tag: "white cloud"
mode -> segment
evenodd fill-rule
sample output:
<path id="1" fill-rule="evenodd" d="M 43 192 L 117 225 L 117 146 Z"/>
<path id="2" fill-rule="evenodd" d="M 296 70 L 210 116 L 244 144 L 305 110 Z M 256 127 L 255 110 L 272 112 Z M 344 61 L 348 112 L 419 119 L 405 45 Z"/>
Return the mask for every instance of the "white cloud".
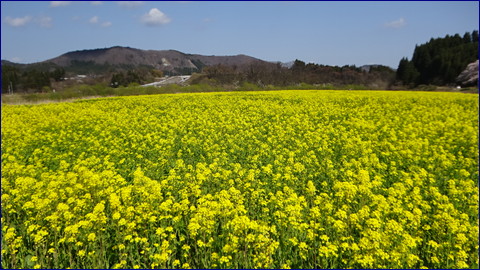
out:
<path id="1" fill-rule="evenodd" d="M 89 22 L 93 24 L 97 24 L 99 21 L 99 20 L 98 16 L 95 16 L 91 18 L 90 17 Z"/>
<path id="2" fill-rule="evenodd" d="M 27 16 L 15 18 L 10 18 L 12 17 L 8 16 L 5 18 L 5 22 L 9 25 L 13 27 L 19 27 L 24 26 L 32 20 L 32 18 L 31 16 Z"/>
<path id="3" fill-rule="evenodd" d="M 152 8 L 148 13 L 142 16 L 142 22 L 150 26 L 156 26 L 166 24 L 170 22 L 171 20 L 168 16 L 158 9 L 156 8 Z"/>
<path id="4" fill-rule="evenodd" d="M 144 4 L 144 1 L 118 1 L 117 4 L 123 7 L 130 8 L 134 8 L 140 6 Z"/>
<path id="5" fill-rule="evenodd" d="M 103 27 L 109 27 L 113 24 L 112 23 L 108 21 L 104 22 L 101 22 L 98 16 L 95 16 L 89 19 L 89 23 L 102 26 Z"/>
<path id="6" fill-rule="evenodd" d="M 72 1 L 50 1 L 50 7 L 58 7 L 70 5 Z"/>
<path id="7" fill-rule="evenodd" d="M 5 18 L 5 22 L 9 25 L 13 27 L 21 27 L 26 25 L 31 22 L 37 24 L 42 27 L 47 28 L 52 27 L 52 23 L 53 21 L 52 17 L 46 16 L 41 16 L 37 17 L 27 16 L 15 18 L 12 18 L 8 16 Z"/>
<path id="8" fill-rule="evenodd" d="M 11 62 L 18 63 L 22 61 L 22 58 L 18 57 L 13 57 L 12 59 L 11 57 Z"/>
<path id="9" fill-rule="evenodd" d="M 96 5 L 94 6 L 101 5 L 103 4 L 103 1 L 91 1 L 91 5 Z"/>
<path id="10" fill-rule="evenodd" d="M 388 28 L 394 28 L 396 29 L 404 27 L 406 24 L 406 22 L 404 18 L 400 18 L 400 19 L 393 21 L 385 23 L 385 25 L 384 26 Z"/>
<path id="11" fill-rule="evenodd" d="M 39 26 L 47 28 L 52 27 L 52 21 L 53 21 L 52 17 L 47 16 L 43 16 L 39 18 L 38 17 L 37 22 L 41 25 Z"/>

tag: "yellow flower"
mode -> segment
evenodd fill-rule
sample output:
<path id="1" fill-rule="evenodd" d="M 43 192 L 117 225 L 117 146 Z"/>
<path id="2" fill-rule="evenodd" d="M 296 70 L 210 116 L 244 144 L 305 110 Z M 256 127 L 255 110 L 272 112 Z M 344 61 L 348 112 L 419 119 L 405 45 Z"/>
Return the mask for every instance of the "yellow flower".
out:
<path id="1" fill-rule="evenodd" d="M 308 249 L 308 245 L 304 242 L 300 242 L 299 244 L 299 248 L 302 250 L 307 250 Z"/>
<path id="2" fill-rule="evenodd" d="M 200 248 L 205 246 L 205 244 L 202 240 L 198 240 L 197 243 L 197 244 Z"/>
<path id="3" fill-rule="evenodd" d="M 228 256 L 222 256 L 219 260 L 220 263 L 228 263 L 230 260 Z"/>
<path id="4" fill-rule="evenodd" d="M 105 98 L 87 101 L 31 105 L 2 105 L 2 266 L 9 268 L 21 267 L 21 255 L 46 253 L 32 259 L 31 267 L 54 268 L 60 264 L 75 268 L 89 268 L 105 264 L 101 255 L 116 251 L 118 259 L 111 268 L 189 268 L 193 267 L 234 268 L 346 268 L 351 266 L 364 268 L 475 267 L 478 247 L 478 204 L 472 203 L 478 200 L 478 97 L 456 93 L 387 92 L 381 91 L 270 91 L 266 92 L 192 94 Z M 71 247 L 78 259 L 70 261 L 66 247 Z M 103 233 L 118 232 L 104 240 Z"/>
<path id="5" fill-rule="evenodd" d="M 96 234 L 94 233 L 90 233 L 87 238 L 89 242 L 90 241 L 95 241 L 96 237 Z"/>
<path id="6" fill-rule="evenodd" d="M 128 223 L 126 221 L 124 218 L 121 218 L 118 223 L 121 227 L 122 226 Z"/>
<path id="7" fill-rule="evenodd" d="M 116 220 L 120 219 L 121 216 L 119 212 L 115 212 L 112 216 L 113 219 Z M 122 225 L 121 223 L 120 225 Z"/>
<path id="8" fill-rule="evenodd" d="M 186 251 L 189 251 L 190 250 L 190 246 L 185 244 L 185 245 L 182 246 L 182 249 Z"/>
<path id="9" fill-rule="evenodd" d="M 306 190 L 309 195 L 312 196 L 315 194 L 316 190 L 316 188 L 312 181 L 308 181 L 307 184 L 307 188 Z"/>
<path id="10" fill-rule="evenodd" d="M 298 245 L 298 241 L 296 237 L 292 237 L 294 238 L 290 238 L 289 241 L 294 245 L 292 246 L 297 246 Z"/>

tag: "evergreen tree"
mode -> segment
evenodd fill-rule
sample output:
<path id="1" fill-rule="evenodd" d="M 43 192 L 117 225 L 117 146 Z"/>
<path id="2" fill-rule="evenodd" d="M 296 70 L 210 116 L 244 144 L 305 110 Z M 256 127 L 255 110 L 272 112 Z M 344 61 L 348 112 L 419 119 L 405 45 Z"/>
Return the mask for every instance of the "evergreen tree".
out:
<path id="1" fill-rule="evenodd" d="M 479 38 L 478 35 L 478 31 L 476 30 L 472 32 L 471 36 L 472 38 L 472 42 L 476 42 L 480 41 L 477 39 Z"/>
<path id="2" fill-rule="evenodd" d="M 404 85 L 408 85 L 411 86 L 415 85 L 417 81 L 419 76 L 419 72 L 418 72 L 413 64 L 413 62 L 408 60 L 408 58 L 402 58 L 400 62 L 397 70 L 396 77 L 398 81 L 402 81 Z"/>
<path id="3" fill-rule="evenodd" d="M 42 90 L 45 86 L 49 87 L 51 86 L 50 77 L 48 73 L 49 72 L 44 72 L 36 70 L 37 69 L 34 69 L 26 71 L 21 75 L 21 82 L 23 86 L 24 89 L 28 90 L 32 90 L 36 92 L 41 92 Z"/>
<path id="4" fill-rule="evenodd" d="M 443 38 L 430 39 L 430 41 L 424 44 L 416 46 L 413 55 L 411 62 L 413 64 L 413 68 L 409 66 L 409 61 L 404 58 L 400 61 L 396 79 L 402 81 L 406 86 L 412 83 L 419 84 L 433 84 L 437 85 L 454 84 L 456 78 L 466 67 L 470 63 L 478 59 L 478 30 L 471 33 L 465 33 L 462 38 L 458 33 L 452 36 L 447 35 Z"/>
<path id="5" fill-rule="evenodd" d="M 63 80 L 65 76 L 65 69 L 63 68 L 55 68 L 55 70 L 50 73 L 52 74 L 50 74 L 53 79 L 58 82 Z"/>
<path id="6" fill-rule="evenodd" d="M 120 73 L 116 73 L 112 75 L 110 86 L 115 88 L 120 86 L 125 85 L 125 77 L 123 73 L 121 71 Z"/>
<path id="7" fill-rule="evenodd" d="M 468 43 L 472 42 L 472 38 L 470 33 L 468 32 L 466 32 L 463 37 L 463 41 L 464 43 Z"/>
<path id="8" fill-rule="evenodd" d="M 17 68 L 13 66 L 8 66 L 8 65 L 2 67 L 2 75 L 1 79 L 2 83 L 2 93 L 9 93 L 9 91 L 14 91 L 18 88 L 17 87 L 19 76 L 19 72 Z"/>

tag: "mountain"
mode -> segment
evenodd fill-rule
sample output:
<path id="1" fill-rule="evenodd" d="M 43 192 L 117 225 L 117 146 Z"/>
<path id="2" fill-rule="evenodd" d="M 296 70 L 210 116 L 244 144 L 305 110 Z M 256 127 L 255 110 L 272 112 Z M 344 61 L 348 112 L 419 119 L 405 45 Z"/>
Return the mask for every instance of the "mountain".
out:
<path id="1" fill-rule="evenodd" d="M 32 64 L 27 64 L 17 63 L 6 60 L 1 60 L 1 65 L 2 67 L 7 66 L 13 67 L 24 70 L 25 69 L 28 67 L 45 66 L 38 63 Z M 48 64 L 51 65 L 55 65 L 53 64 Z"/>
<path id="2" fill-rule="evenodd" d="M 239 67 L 249 65 L 253 63 L 266 63 L 265 61 L 245 55 L 225 56 L 209 56 L 194 54 L 188 54 L 174 50 L 142 50 L 133 48 L 116 46 L 110 48 L 85 50 L 69 52 L 55 58 L 31 65 L 46 64 L 54 64 L 65 69 L 67 72 L 78 73 L 90 73 L 121 70 L 125 70 L 137 68 L 148 68 L 182 74 L 203 70 L 201 69 L 206 66 L 219 65 L 235 66 Z"/>

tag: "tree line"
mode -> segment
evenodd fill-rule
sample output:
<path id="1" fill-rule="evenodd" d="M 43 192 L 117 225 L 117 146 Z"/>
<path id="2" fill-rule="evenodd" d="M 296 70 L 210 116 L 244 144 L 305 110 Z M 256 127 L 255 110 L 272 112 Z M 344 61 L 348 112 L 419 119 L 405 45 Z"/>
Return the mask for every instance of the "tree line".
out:
<path id="1" fill-rule="evenodd" d="M 468 65 L 478 59 L 478 30 L 471 32 L 466 32 L 463 37 L 458 34 L 452 36 L 447 35 L 443 38 L 430 39 L 427 43 L 416 46 L 411 60 L 405 57 L 400 60 L 396 74 L 397 81 L 407 86 L 414 87 L 422 84 L 427 85 L 455 85 L 457 77 Z"/>
<path id="2" fill-rule="evenodd" d="M 204 66 L 201 71 L 191 82 L 191 84 L 206 84 L 218 86 L 238 86 L 247 83 L 262 87 L 270 85 L 275 86 L 289 86 L 302 83 L 316 85 L 321 84 L 326 85 L 326 84 L 338 86 L 349 85 L 362 85 L 377 88 L 386 88 L 395 80 L 395 71 L 388 67 L 379 65 L 369 67 L 367 70 L 353 66 L 345 66 L 341 67 L 320 65 L 311 63 L 307 64 L 297 59 L 290 68 L 283 66 L 279 63 L 259 62 L 255 62 L 250 64 L 239 66 L 222 65 Z M 152 79 L 152 75 L 154 71 L 148 72 L 140 70 L 132 70 L 113 73 L 110 82 L 111 87 L 127 86 L 131 84 L 142 84 L 147 82 Z M 170 73 L 163 72 L 164 76 Z M 160 71 L 156 71 L 158 77 Z"/>
<path id="3" fill-rule="evenodd" d="M 65 70 L 60 67 L 55 68 L 49 71 L 44 71 L 37 69 L 28 69 L 22 70 L 16 66 L 10 65 L 2 65 L 2 93 L 29 92 L 41 92 L 48 88 L 48 90 L 51 86 L 52 81 L 60 81 L 64 79 L 65 75 Z"/>
<path id="4" fill-rule="evenodd" d="M 240 66 L 219 65 L 209 66 L 204 66 L 200 72 L 191 83 L 196 84 L 207 84 L 215 86 L 224 86 L 233 87 L 248 83 L 259 87 L 272 86 L 290 86 L 300 84 L 340 86 L 351 85 L 361 85 L 368 88 L 387 89 L 395 79 L 395 71 L 388 67 L 379 65 L 370 66 L 366 69 L 354 66 L 346 66 L 340 67 L 307 63 L 296 59 L 291 67 L 285 67 L 279 63 L 257 62 Z M 51 86 L 53 81 L 61 81 L 65 75 L 65 70 L 61 68 L 56 68 L 49 71 L 42 71 L 37 69 L 21 70 L 14 66 L 4 65 L 2 69 L 2 93 L 15 92 L 43 92 Z M 114 88 L 134 84 L 142 84 L 150 82 L 169 73 L 154 69 L 138 68 L 130 70 L 114 72 L 106 75 L 111 77 L 109 86 Z"/>
<path id="5" fill-rule="evenodd" d="M 344 67 L 322 65 L 311 63 L 306 63 L 297 59 L 290 68 L 285 67 L 278 63 L 276 64 L 264 62 L 260 62 L 241 67 L 220 65 L 204 67 L 202 71 L 203 76 L 199 76 L 193 83 L 204 83 L 224 85 L 239 85 L 243 83 L 250 83 L 262 87 L 270 85 L 279 86 L 288 86 L 303 83 L 314 85 L 333 85 L 337 86 L 352 85 L 363 85 L 367 87 L 384 88 L 391 84 L 395 78 L 395 71 L 388 67 L 379 65 L 364 69 L 354 66 L 342 66 Z"/>

